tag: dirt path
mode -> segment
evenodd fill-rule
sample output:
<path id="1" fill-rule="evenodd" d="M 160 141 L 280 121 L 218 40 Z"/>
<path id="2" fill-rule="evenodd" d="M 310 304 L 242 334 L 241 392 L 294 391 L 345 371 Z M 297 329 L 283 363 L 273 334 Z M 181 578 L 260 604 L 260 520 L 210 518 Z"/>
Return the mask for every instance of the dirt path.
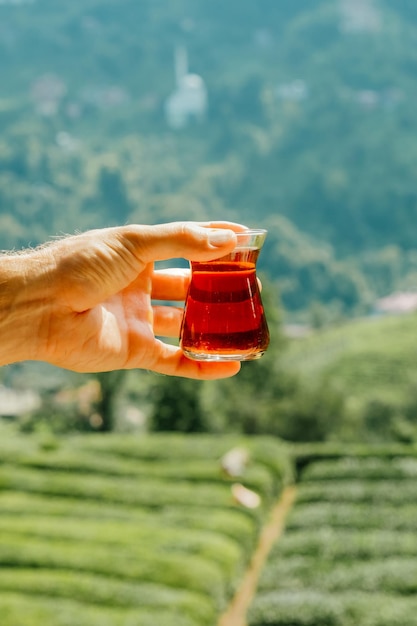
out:
<path id="1" fill-rule="evenodd" d="M 217 626 L 247 626 L 246 617 L 247 611 L 250 604 L 256 591 L 258 580 L 266 559 L 273 545 L 282 533 L 284 526 L 286 517 L 295 499 L 295 487 L 292 486 L 285 489 L 278 503 L 273 509 L 269 520 L 261 533 L 258 545 L 240 586 L 236 594 L 232 600 L 227 610 L 221 617 Z"/>

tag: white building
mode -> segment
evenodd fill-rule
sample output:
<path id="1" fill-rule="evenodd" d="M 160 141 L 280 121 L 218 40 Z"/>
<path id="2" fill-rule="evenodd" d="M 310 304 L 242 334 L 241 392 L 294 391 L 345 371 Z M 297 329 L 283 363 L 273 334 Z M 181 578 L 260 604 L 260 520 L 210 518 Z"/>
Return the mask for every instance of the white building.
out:
<path id="1" fill-rule="evenodd" d="M 351 33 L 375 32 L 381 29 L 381 16 L 376 0 L 339 0 L 340 4 L 340 11 L 341 17 L 340 28 L 342 32 Z"/>
<path id="2" fill-rule="evenodd" d="M 56 115 L 60 106 L 60 104 L 67 91 L 67 87 L 64 81 L 58 76 L 54 74 L 43 74 L 34 81 L 31 86 L 31 97 L 35 105 L 36 110 L 41 116 L 50 117 Z"/>
<path id="3" fill-rule="evenodd" d="M 191 120 L 202 121 L 206 114 L 208 105 L 207 90 L 204 82 L 201 76 L 194 74 L 188 72 L 188 66 L 187 53 L 184 47 L 178 47 L 175 52 L 175 66 L 176 88 L 167 99 L 165 105 L 165 113 L 167 121 L 170 127 L 174 129 L 180 129 L 186 127 Z"/>
<path id="4" fill-rule="evenodd" d="M 40 408 L 41 404 L 41 398 L 37 392 L 30 390 L 16 390 L 0 385 L 0 417 L 14 417 L 30 413 Z"/>
<path id="5" fill-rule="evenodd" d="M 402 314 L 411 313 L 417 310 L 417 292 L 396 292 L 385 297 L 378 299 L 375 304 L 375 309 L 377 313 L 384 314 Z"/>

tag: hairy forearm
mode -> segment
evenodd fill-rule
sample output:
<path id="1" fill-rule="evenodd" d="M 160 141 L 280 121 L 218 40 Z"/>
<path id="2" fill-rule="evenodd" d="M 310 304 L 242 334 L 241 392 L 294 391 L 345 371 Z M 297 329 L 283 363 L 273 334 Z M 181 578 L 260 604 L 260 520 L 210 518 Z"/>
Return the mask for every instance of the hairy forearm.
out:
<path id="1" fill-rule="evenodd" d="M 35 250 L 27 252 L 0 256 L 0 366 L 18 361 L 35 359 L 39 358 L 42 340 L 44 333 L 43 328 L 48 317 L 47 313 L 52 301 L 53 281 L 51 281 L 53 260 L 46 250 Z"/>

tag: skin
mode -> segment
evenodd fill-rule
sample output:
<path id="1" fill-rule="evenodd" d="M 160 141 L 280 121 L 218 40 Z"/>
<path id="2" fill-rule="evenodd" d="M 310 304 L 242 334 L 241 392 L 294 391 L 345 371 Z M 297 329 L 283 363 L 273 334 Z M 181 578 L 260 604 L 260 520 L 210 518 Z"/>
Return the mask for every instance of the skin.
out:
<path id="1" fill-rule="evenodd" d="M 243 226 L 227 222 L 177 222 L 152 226 L 133 225 L 96 230 L 58 240 L 35 249 L 16 254 L 4 254 L 0 259 L 0 365 L 26 360 L 44 361 L 60 367 L 79 372 L 95 372 L 122 369 L 142 368 L 164 374 L 200 379 L 224 378 L 236 374 L 241 366 L 236 362 L 204 363 L 187 359 L 178 347 L 163 342 L 156 337 L 178 337 L 183 310 L 175 306 L 153 305 L 151 301 L 184 301 L 188 286 L 190 273 L 185 270 L 154 270 L 154 261 L 181 257 L 190 260 L 207 261 L 231 252 L 236 243 L 235 232 L 246 230 Z"/>

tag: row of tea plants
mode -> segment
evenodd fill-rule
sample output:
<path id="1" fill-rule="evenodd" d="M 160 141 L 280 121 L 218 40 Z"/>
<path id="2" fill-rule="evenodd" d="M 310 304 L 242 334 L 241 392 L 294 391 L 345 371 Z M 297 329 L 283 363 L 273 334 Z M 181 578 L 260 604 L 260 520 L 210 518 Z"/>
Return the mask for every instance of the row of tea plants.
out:
<path id="1" fill-rule="evenodd" d="M 281 442 L 259 438 L 165 435 L 134 436 L 128 435 L 100 435 L 82 436 L 56 441 L 4 432 L 0 440 L 0 613 L 3 626 L 213 626 L 236 588 L 256 543 L 260 528 L 270 508 L 291 476 L 289 456 Z M 237 471 L 225 466 L 221 461 L 230 450 L 244 450 L 245 463 Z M 260 504 L 256 509 L 236 497 L 236 484 L 258 496 Z"/>
<path id="2" fill-rule="evenodd" d="M 326 447 L 300 448 L 296 454 L 299 466 L 299 480 L 296 503 L 288 518 L 285 533 L 273 548 L 261 575 L 256 597 L 250 609 L 249 626 L 409 626 L 417 626 L 417 540 L 417 457 L 414 449 L 401 447 L 369 448 L 359 446 L 350 450 Z"/>

